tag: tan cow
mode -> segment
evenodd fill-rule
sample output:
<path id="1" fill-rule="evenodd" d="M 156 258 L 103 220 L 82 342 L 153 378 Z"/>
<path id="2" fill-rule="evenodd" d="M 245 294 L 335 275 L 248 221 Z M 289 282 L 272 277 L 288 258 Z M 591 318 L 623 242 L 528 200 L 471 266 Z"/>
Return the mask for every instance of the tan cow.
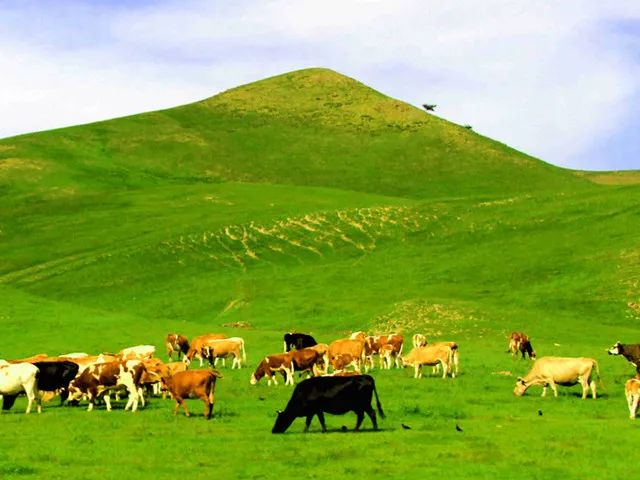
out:
<path id="1" fill-rule="evenodd" d="M 213 410 L 215 402 L 215 384 L 217 378 L 222 378 L 221 374 L 215 370 L 190 370 L 179 372 L 171 376 L 163 377 L 163 382 L 166 387 L 176 402 L 174 410 L 174 416 L 178 413 L 181 404 L 186 416 L 190 416 L 184 399 L 191 397 L 196 397 L 201 399 L 205 404 L 204 416 L 207 420 L 213 416 Z"/>
<path id="2" fill-rule="evenodd" d="M 333 342 L 329 345 L 328 355 L 330 364 L 333 365 L 338 357 L 342 355 L 350 355 L 355 367 L 359 372 L 362 368 L 362 362 L 364 361 L 365 349 L 365 341 L 358 339 L 340 339 Z"/>
<path id="3" fill-rule="evenodd" d="M 136 346 L 128 347 L 123 349 L 119 351 L 117 355 L 123 360 L 131 360 L 136 359 L 141 360 L 150 358 L 154 357 L 156 348 L 152 345 L 138 345 Z"/>
<path id="4" fill-rule="evenodd" d="M 246 354 L 244 340 L 240 337 L 232 337 L 218 340 L 210 340 L 203 346 L 202 353 L 209 361 L 212 366 L 216 365 L 218 359 L 222 359 L 224 367 L 226 364 L 226 358 L 233 357 L 232 368 L 241 368 L 243 361 L 246 361 Z"/>
<path id="5" fill-rule="evenodd" d="M 558 396 L 557 389 L 557 385 L 570 386 L 580 383 L 582 387 L 582 398 L 586 399 L 589 389 L 591 389 L 593 399 L 596 399 L 596 384 L 592 377 L 593 368 L 599 378 L 599 371 L 597 361 L 591 358 L 579 357 L 580 358 L 564 357 L 543 357 L 536 360 L 528 374 L 523 378 L 518 378 L 514 391 L 515 396 L 522 396 L 531 385 L 539 385 L 543 386 L 542 396 L 546 395 L 547 386 L 551 386 L 555 396 Z"/>
<path id="6" fill-rule="evenodd" d="M 272 380 L 275 386 L 278 384 L 276 376 L 276 372 L 281 372 L 285 379 L 285 385 L 289 384 L 293 386 L 293 371 L 294 367 L 291 352 L 287 353 L 277 354 L 267 356 L 260 362 L 250 379 L 251 385 L 256 385 L 261 378 L 266 377 L 267 379 L 267 385 L 270 387 Z"/>
<path id="7" fill-rule="evenodd" d="M 407 355 L 402 358 L 404 367 L 413 366 L 415 371 L 414 378 L 422 378 L 422 365 L 432 366 L 441 365 L 443 370 L 443 374 L 442 378 L 446 378 L 447 374 L 450 373 L 450 369 L 452 361 L 452 349 L 444 345 L 430 345 L 428 346 L 415 348 Z M 456 375 L 451 372 L 453 377 Z"/>
<path id="8" fill-rule="evenodd" d="M 192 339 L 190 346 L 183 359 L 183 360 L 187 365 L 191 362 L 193 358 L 199 358 L 201 368 L 203 365 L 203 360 L 207 357 L 203 357 L 203 348 L 209 341 L 214 340 L 227 338 L 224 334 L 209 333 L 204 335 L 199 336 Z"/>
<path id="9" fill-rule="evenodd" d="M 625 395 L 627 402 L 629 410 L 629 417 L 634 420 L 636 417 L 640 399 L 640 380 L 636 377 L 628 380 L 625 384 Z"/>
<path id="10" fill-rule="evenodd" d="M 429 345 L 434 346 L 445 346 L 451 348 L 451 357 L 450 366 L 452 377 L 459 375 L 460 362 L 459 361 L 459 348 L 457 343 L 453 341 L 440 341 Z M 437 375 L 439 372 L 440 364 L 434 366 L 434 371 Z"/>

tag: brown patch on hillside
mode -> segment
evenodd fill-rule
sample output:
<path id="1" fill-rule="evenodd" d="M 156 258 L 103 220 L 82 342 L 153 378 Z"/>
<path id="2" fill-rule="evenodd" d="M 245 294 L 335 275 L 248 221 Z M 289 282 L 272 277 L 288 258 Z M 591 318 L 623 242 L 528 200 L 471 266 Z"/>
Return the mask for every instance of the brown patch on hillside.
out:
<path id="1" fill-rule="evenodd" d="M 640 171 L 618 171 L 616 172 L 575 172 L 575 175 L 586 179 L 594 183 L 604 185 L 631 185 L 640 184 Z"/>

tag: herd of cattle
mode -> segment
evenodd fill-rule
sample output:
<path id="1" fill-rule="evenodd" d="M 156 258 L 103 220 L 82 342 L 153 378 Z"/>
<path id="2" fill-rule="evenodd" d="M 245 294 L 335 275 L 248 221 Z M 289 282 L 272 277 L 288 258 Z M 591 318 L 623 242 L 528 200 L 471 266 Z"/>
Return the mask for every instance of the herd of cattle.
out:
<path id="1" fill-rule="evenodd" d="M 111 410 L 110 392 L 127 395 L 126 410 L 136 411 L 139 404 L 145 405 L 147 394 L 170 395 L 175 401 L 174 415 L 182 407 L 189 417 L 185 398 L 196 397 L 205 403 L 205 417 L 210 418 L 213 413 L 216 379 L 223 377 L 214 367 L 231 359 L 231 369 L 240 368 L 247 361 L 244 340 L 239 337 L 228 338 L 221 334 L 206 334 L 189 340 L 182 335 L 170 333 L 165 340 L 169 362 L 164 362 L 155 356 L 155 346 L 141 345 L 124 349 L 115 354 L 91 355 L 77 352 L 51 357 L 45 354 L 10 361 L 0 360 L 0 394 L 3 410 L 10 409 L 18 395 L 27 395 L 27 414 L 36 403 L 38 412 L 42 411 L 42 402 L 59 395 L 62 402 L 75 403 L 86 400 L 90 412 L 98 400 L 103 400 L 107 410 Z M 384 417 L 373 378 L 367 373 L 376 367 L 377 356 L 379 369 L 414 367 L 414 378 L 422 378 L 422 366 L 431 366 L 433 374 L 455 377 L 460 370 L 459 349 L 456 342 L 427 343 L 425 336 L 418 333 L 412 337 L 413 350 L 403 356 L 404 337 L 398 334 L 369 335 L 361 331 L 328 344 L 318 343 L 312 336 L 301 333 L 284 334 L 284 352 L 272 354 L 262 358 L 250 378 L 250 383 L 255 386 L 264 376 L 268 385 L 277 384 L 277 376 L 281 375 L 286 385 L 293 385 L 296 373 L 311 376 L 297 385 L 285 410 L 279 413 L 272 431 L 276 433 L 284 432 L 297 417 L 306 417 L 306 430 L 316 414 L 325 431 L 324 413 L 342 414 L 350 410 L 357 414 L 357 431 L 366 413 L 377 430 L 376 412 L 370 405 L 375 393 L 378 413 Z M 543 397 L 549 385 L 557 397 L 557 386 L 581 384 L 583 399 L 591 389 L 592 398 L 597 398 L 595 377 L 599 377 L 598 364 L 593 358 L 545 357 L 537 359 L 528 335 L 515 331 L 509 338 L 509 352 L 535 361 L 527 376 L 518 379 L 513 393 L 519 397 L 532 385 L 543 386 Z M 640 344 L 622 344 L 618 342 L 607 351 L 612 355 L 622 355 L 636 367 L 638 374 L 625 383 L 625 392 L 631 418 L 635 418 L 640 400 Z M 211 368 L 189 369 L 189 365 L 197 359 L 201 368 L 206 361 Z"/>

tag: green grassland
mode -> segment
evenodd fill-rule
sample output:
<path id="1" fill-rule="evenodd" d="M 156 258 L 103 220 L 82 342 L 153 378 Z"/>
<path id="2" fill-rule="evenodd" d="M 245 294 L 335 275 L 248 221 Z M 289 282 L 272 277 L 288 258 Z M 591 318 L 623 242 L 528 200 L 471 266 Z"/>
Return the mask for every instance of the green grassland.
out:
<path id="1" fill-rule="evenodd" d="M 167 332 L 177 331 L 190 337 L 210 331 L 245 337 L 249 362 L 242 370 L 221 369 L 214 420 L 204 421 L 200 401 L 189 402 L 196 417 L 172 416 L 172 401 L 156 399 L 136 414 L 47 405 L 42 415 L 23 415 L 24 401 L 0 417 L 0 478 L 173 478 L 187 474 L 193 478 L 277 478 L 338 476 L 404 478 L 423 476 L 489 478 L 619 478 L 626 473 L 640 435 L 626 408 L 622 385 L 635 371 L 623 359 L 608 356 L 604 350 L 616 341 L 637 342 L 640 338 L 640 192 L 633 172 L 594 175 L 560 169 L 374 91 L 328 69 L 309 69 L 263 80 L 190 105 L 103 122 L 0 140 L 0 324 L 3 328 L 0 358 L 18 358 L 41 352 L 112 351 L 135 344 L 161 345 Z M 285 406 L 291 387 L 250 386 L 249 375 L 262 356 L 280 351 L 284 331 L 306 331 L 325 343 L 359 329 L 375 332 L 425 333 L 430 340 L 456 340 L 461 348 L 462 375 L 455 379 L 425 378 L 414 381 L 409 370 L 373 371 L 385 413 L 381 432 L 341 433 L 341 425 L 354 426 L 355 416 L 327 416 L 329 434 L 321 434 L 317 419 L 306 436 L 300 419 L 282 437 L 270 434 L 277 410 Z M 578 387 L 560 389 L 560 398 L 542 398 L 534 387 L 522 399 L 512 396 L 516 376 L 526 372 L 531 363 L 506 355 L 507 335 L 515 329 L 528 332 L 539 355 L 592 356 L 599 362 L 603 386 L 600 399 L 581 401 Z"/>

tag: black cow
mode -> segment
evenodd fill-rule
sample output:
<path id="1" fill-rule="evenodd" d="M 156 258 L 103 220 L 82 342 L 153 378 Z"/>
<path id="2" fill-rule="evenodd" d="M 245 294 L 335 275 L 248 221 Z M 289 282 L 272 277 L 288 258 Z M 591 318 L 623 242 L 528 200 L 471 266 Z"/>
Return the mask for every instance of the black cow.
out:
<path id="1" fill-rule="evenodd" d="M 286 333 L 284 336 L 284 352 L 286 353 L 294 349 L 298 350 L 316 345 L 318 342 L 310 335 L 305 334 L 301 333 Z"/>
<path id="2" fill-rule="evenodd" d="M 378 412 L 383 419 L 384 415 L 376 390 L 374 380 L 369 374 L 343 377 L 338 376 L 324 377 L 313 377 L 303 381 L 296 386 L 284 411 L 279 413 L 271 433 L 284 433 L 297 417 L 306 417 L 305 433 L 309 429 L 313 416 L 317 415 L 324 433 L 327 429 L 325 423 L 324 412 L 340 415 L 350 411 L 355 412 L 358 418 L 354 431 L 358 431 L 366 413 L 371 419 L 374 430 L 378 429 L 375 410 L 371 407 L 372 395 L 375 393 Z"/>
<path id="3" fill-rule="evenodd" d="M 638 371 L 640 364 L 640 344 L 621 344 L 620 342 L 616 342 L 608 351 L 608 355 L 620 355 L 624 356 L 627 360 L 635 366 Z"/>
<path id="4" fill-rule="evenodd" d="M 525 358 L 525 354 L 529 356 L 529 358 L 535 360 L 536 358 L 536 352 L 534 351 L 532 346 L 530 340 L 527 339 L 522 341 L 519 346 L 519 350 L 521 354 L 523 359 Z"/>
<path id="5" fill-rule="evenodd" d="M 32 363 L 40 370 L 37 383 L 39 391 L 49 391 L 54 392 L 60 390 L 61 401 L 64 402 L 68 395 L 67 389 L 69 384 L 77 375 L 79 368 L 78 364 L 70 361 L 43 361 Z"/>

